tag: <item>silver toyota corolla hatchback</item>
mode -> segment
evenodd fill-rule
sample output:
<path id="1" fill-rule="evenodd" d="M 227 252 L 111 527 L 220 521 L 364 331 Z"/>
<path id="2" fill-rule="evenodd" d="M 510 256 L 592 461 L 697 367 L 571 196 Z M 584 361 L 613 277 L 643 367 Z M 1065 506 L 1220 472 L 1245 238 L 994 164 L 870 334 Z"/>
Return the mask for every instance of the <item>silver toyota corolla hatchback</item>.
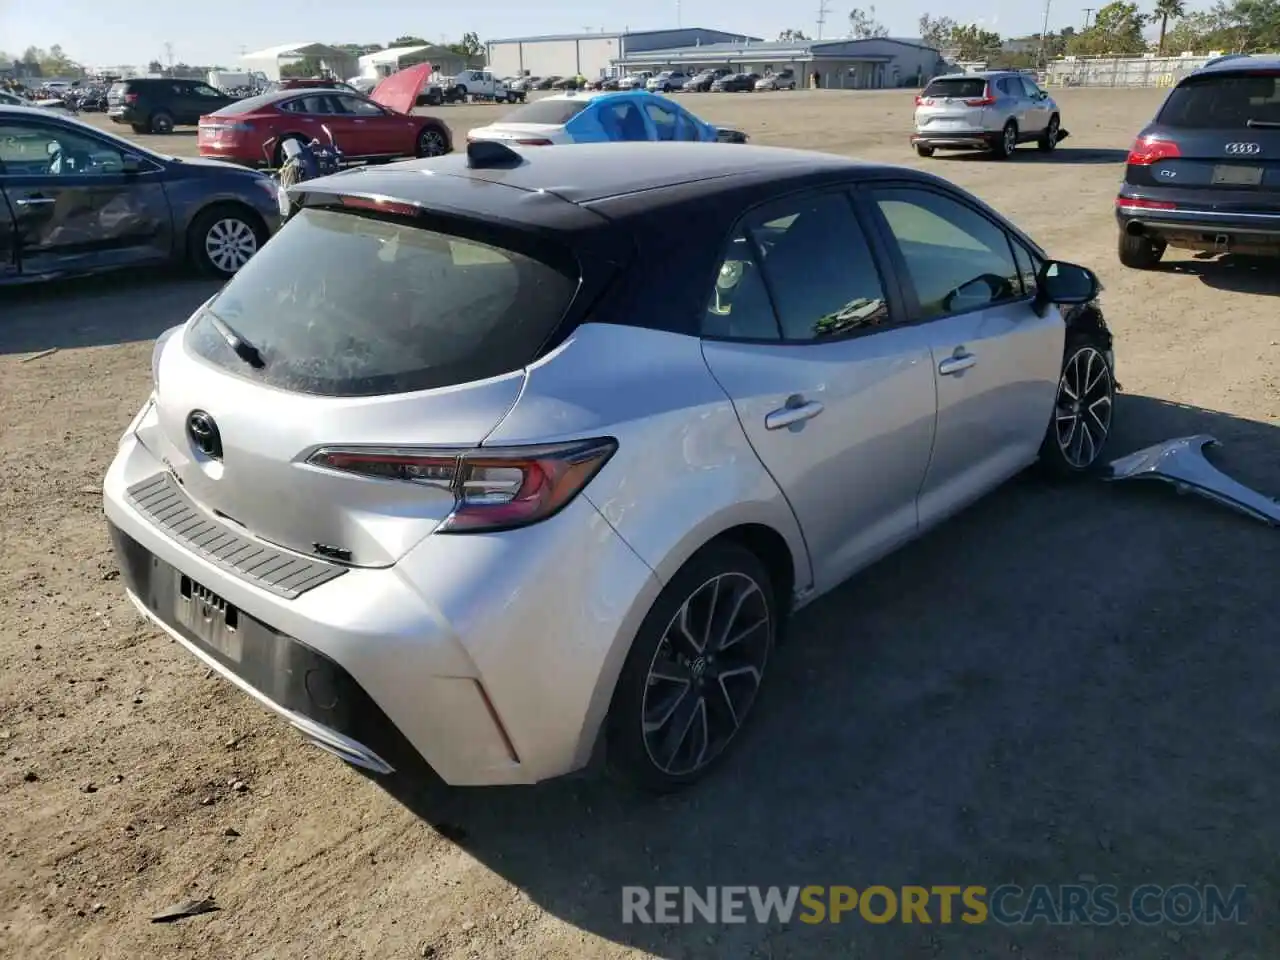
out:
<path id="1" fill-rule="evenodd" d="M 294 188 L 301 210 L 231 282 L 154 347 L 154 391 L 125 433 L 105 481 L 105 506 L 125 585 L 137 607 L 201 660 L 336 755 L 377 774 L 433 768 L 450 785 L 531 783 L 567 773 L 599 758 L 640 785 L 662 790 L 698 779 L 734 742 L 768 676 L 773 647 L 791 613 L 1034 463 L 1063 478 L 1090 471 L 1108 441 L 1115 388 L 1111 344 L 1090 271 L 1050 259 L 1030 238 L 972 196 L 929 174 L 807 152 L 717 144 L 638 143 L 527 150 L 473 143 L 468 153 L 343 173 Z"/>

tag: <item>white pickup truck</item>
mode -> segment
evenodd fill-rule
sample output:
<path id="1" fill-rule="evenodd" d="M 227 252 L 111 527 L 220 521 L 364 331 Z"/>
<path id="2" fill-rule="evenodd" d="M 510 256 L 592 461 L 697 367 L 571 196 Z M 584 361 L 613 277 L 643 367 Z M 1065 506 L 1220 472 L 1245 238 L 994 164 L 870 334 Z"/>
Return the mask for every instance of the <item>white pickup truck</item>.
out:
<path id="1" fill-rule="evenodd" d="M 490 100 L 497 102 L 523 102 L 526 98 L 526 92 L 511 89 L 502 81 L 486 70 L 465 70 L 444 83 L 444 99 L 449 102 L 465 101 L 469 99 Z"/>

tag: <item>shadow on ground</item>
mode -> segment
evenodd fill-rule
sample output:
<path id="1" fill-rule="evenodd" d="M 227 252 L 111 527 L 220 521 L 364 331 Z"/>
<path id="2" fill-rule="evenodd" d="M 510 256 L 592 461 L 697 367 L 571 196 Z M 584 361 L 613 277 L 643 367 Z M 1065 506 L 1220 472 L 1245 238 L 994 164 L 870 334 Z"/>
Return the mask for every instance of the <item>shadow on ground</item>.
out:
<path id="1" fill-rule="evenodd" d="M 1101 148 L 1077 148 L 1060 146 L 1050 153 L 1043 153 L 1029 145 L 1022 145 L 1009 160 L 1018 163 L 1033 163 L 1053 165 L 1094 165 L 1123 164 L 1128 155 L 1128 150 Z M 999 162 L 991 153 L 982 151 L 973 152 L 937 153 L 934 157 L 952 161 L 976 161 Z"/>
<path id="2" fill-rule="evenodd" d="M 220 287 L 220 282 L 186 275 L 177 271 L 159 269 L 45 283 L 0 290 L 0 356 L 33 353 L 53 348 L 66 349 L 111 345 L 153 339 L 166 328 L 182 322 Z"/>
<path id="3" fill-rule="evenodd" d="M 600 778 L 563 781 L 526 789 L 472 791 L 390 784 L 396 798 L 553 914 L 599 936 L 664 957 L 1008 957 L 1127 957 L 1277 955 L 1280 829 L 1274 815 L 1280 723 L 1274 695 L 1280 648 L 1274 641 L 1274 571 L 1280 568 L 1280 537 L 1273 529 L 1159 484 L 1049 486 L 1021 479 L 799 614 L 745 741 L 709 781 L 677 797 L 638 798 Z M 938 923 L 872 925 L 852 916 L 840 924 L 638 925 L 622 923 L 622 887 L 632 885 L 749 885 L 1054 884 L 1112 882 L 1124 893 L 1142 883 L 1247 885 L 1246 925 L 1019 927 Z M 1224 441 L 1218 465 L 1273 495 L 1280 495 L 1280 428 L 1146 397 L 1122 397 L 1115 456 L 1170 437 L 1206 432 Z"/>
<path id="4" fill-rule="evenodd" d="M 1206 285 L 1214 289 L 1240 293 L 1280 296 L 1280 259 L 1256 257 L 1232 254 L 1220 256 L 1206 253 L 1187 259 L 1169 259 L 1162 262 L 1157 269 L 1163 272 L 1196 276 Z M 1280 324 L 1275 328 L 1280 332 Z"/>

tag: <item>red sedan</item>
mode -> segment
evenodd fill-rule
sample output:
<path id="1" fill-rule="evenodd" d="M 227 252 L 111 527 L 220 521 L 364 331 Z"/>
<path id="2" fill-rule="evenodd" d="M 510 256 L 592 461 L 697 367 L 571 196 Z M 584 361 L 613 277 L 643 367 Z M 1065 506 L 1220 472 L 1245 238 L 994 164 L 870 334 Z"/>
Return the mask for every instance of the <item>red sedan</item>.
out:
<path id="1" fill-rule="evenodd" d="M 280 166 L 282 160 L 281 143 L 292 138 L 309 143 L 313 138 L 326 142 L 321 128 L 326 125 L 349 161 L 361 161 L 433 156 L 449 153 L 453 148 L 449 128 L 436 117 L 414 116 L 409 112 L 416 98 L 417 89 L 392 89 L 376 100 L 343 90 L 310 88 L 279 91 L 238 101 L 200 118 L 198 138 L 199 155 L 255 166 Z M 384 94 L 385 82 L 374 94 Z M 273 141 L 270 148 L 263 150 L 268 141 Z"/>

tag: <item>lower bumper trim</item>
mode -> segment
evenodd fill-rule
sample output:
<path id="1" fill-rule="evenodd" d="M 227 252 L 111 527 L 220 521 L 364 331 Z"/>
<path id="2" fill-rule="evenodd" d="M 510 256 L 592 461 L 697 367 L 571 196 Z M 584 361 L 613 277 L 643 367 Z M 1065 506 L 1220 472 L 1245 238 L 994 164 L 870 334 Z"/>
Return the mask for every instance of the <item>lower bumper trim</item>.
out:
<path id="1" fill-rule="evenodd" d="M 112 523 L 107 524 L 127 594 L 140 612 L 209 667 L 295 727 L 310 741 L 355 766 L 379 775 L 418 769 L 426 762 L 381 708 L 343 667 L 306 644 L 227 604 L 207 588 L 158 557 Z"/>

